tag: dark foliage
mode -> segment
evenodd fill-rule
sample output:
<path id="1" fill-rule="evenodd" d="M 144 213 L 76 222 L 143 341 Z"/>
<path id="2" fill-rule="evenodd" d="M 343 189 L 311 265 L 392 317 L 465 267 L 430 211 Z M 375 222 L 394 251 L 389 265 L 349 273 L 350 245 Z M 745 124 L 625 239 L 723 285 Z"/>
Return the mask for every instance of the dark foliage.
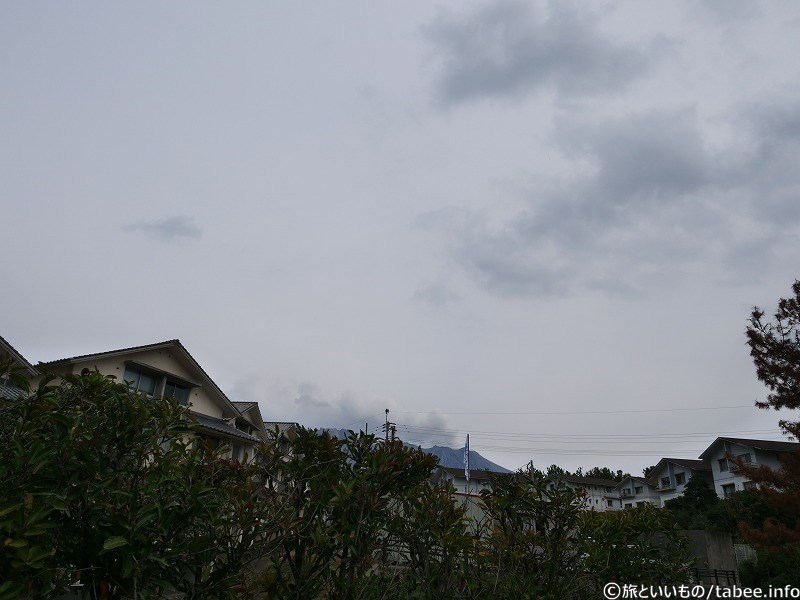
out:
<path id="1" fill-rule="evenodd" d="M 773 321 L 764 321 L 765 312 L 757 307 L 753 309 L 746 335 L 758 379 L 764 383 L 770 391 L 765 402 L 756 402 L 758 408 L 797 410 L 800 406 L 800 281 L 795 281 L 792 287 L 793 296 L 779 299 Z M 751 479 L 759 484 L 759 493 L 765 502 L 776 512 L 790 518 L 781 520 L 769 517 L 757 528 L 743 522 L 742 531 L 751 542 L 762 548 L 781 549 L 791 553 L 800 547 L 800 453 L 787 453 L 781 457 L 781 468 L 776 470 L 763 466 L 751 466 L 737 462 L 737 467 Z M 800 421 L 783 419 L 779 421 L 780 427 L 790 436 L 796 439 L 800 436 Z"/>

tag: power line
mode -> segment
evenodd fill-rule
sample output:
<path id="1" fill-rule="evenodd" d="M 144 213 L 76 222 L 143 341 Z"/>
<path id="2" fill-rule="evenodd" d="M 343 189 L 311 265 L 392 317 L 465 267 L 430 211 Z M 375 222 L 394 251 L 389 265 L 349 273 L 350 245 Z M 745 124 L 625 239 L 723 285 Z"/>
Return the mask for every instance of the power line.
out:
<path id="1" fill-rule="evenodd" d="M 483 438 L 492 439 L 500 438 L 506 440 L 513 440 L 540 439 L 554 441 L 563 440 L 571 443 L 588 440 L 599 441 L 647 441 L 654 439 L 661 441 L 700 438 L 706 438 L 710 436 L 751 435 L 778 434 L 780 430 L 772 429 L 679 433 L 629 434 L 557 434 L 530 432 L 486 431 L 470 429 L 453 429 L 430 426 L 409 424 L 399 424 L 403 429 L 412 434 L 422 435 L 426 434 L 437 435 L 447 434 L 456 435 L 462 435 L 468 432 L 472 434 L 481 434 Z"/>
<path id="2" fill-rule="evenodd" d="M 521 453 L 532 455 L 626 457 L 624 456 L 661 457 L 666 456 L 696 458 L 703 450 L 689 450 L 672 447 L 667 450 L 651 448 L 654 443 L 696 443 L 701 438 L 749 435 L 777 434 L 780 430 L 774 429 L 753 430 L 650 434 L 554 434 L 468 431 L 480 435 L 479 441 L 485 440 L 489 443 L 480 443 L 480 451 L 507 453 Z M 404 440 L 419 445 L 426 444 L 449 446 L 453 438 L 464 434 L 466 430 L 450 429 L 420 425 L 402 424 L 401 428 L 407 433 Z M 569 447 L 553 447 L 552 444 L 569 445 Z M 503 440 L 509 444 L 491 443 Z M 595 447 L 584 447 L 593 443 Z M 630 444 L 635 444 L 636 448 L 630 448 Z M 620 448 L 623 443 L 629 447 Z"/>
<path id="3" fill-rule="evenodd" d="M 410 414 L 429 414 L 452 415 L 537 415 L 568 415 L 591 414 L 611 414 L 634 413 L 672 412 L 691 411 L 718 410 L 754 408 L 754 404 L 740 405 L 709 407 L 660 408 L 648 409 L 627 409 L 592 411 L 523 411 L 519 412 L 487 411 L 464 412 L 442 411 L 437 410 L 431 411 L 408 411 L 394 410 L 393 413 Z"/>
<path id="4" fill-rule="evenodd" d="M 658 449 L 626 449 L 622 450 L 602 449 L 578 449 L 556 448 L 520 447 L 485 445 L 481 445 L 479 450 L 484 451 L 508 453 L 518 453 L 530 455 L 586 456 L 653 456 L 662 457 L 666 456 L 692 458 L 696 458 L 702 450 L 679 450 L 672 447 L 668 450 Z M 407 439 L 403 441 L 419 445 L 433 443 L 438 446 L 438 443 L 447 444 L 447 442 L 442 440 L 418 439 Z"/>
<path id="5" fill-rule="evenodd" d="M 367 423 L 371 420 L 375 419 L 383 415 L 383 413 L 378 413 L 377 415 L 369 416 L 371 417 L 362 418 L 342 426 L 338 429 L 346 429 L 352 425 L 363 423 Z"/>

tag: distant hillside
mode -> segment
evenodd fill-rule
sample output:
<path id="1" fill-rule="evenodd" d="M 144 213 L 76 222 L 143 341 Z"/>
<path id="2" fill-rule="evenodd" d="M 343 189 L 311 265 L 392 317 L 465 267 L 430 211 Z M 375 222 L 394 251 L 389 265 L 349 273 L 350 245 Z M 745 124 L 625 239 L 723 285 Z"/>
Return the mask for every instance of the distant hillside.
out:
<path id="1" fill-rule="evenodd" d="M 455 449 L 448 447 L 436 446 L 429 448 L 423 448 L 424 452 L 435 455 L 439 460 L 440 465 L 444 467 L 459 468 L 463 468 L 464 448 Z M 485 470 L 500 473 L 509 473 L 511 471 L 485 458 L 475 451 L 470 450 L 470 470 Z"/>
<path id="2" fill-rule="evenodd" d="M 444 467 L 457 468 L 463 468 L 463 456 L 464 452 L 463 447 L 458 449 L 440 446 L 435 446 L 428 448 L 421 448 L 424 452 L 436 456 L 439 460 L 439 464 Z M 475 451 L 470 450 L 470 470 L 485 470 L 500 473 L 509 473 L 511 471 L 485 458 Z M 341 439 L 347 436 L 348 430 L 344 429 L 337 429 L 321 428 L 316 430 L 321 433 L 323 431 L 334 437 Z M 418 446 L 406 443 L 408 447 L 417 448 Z"/>

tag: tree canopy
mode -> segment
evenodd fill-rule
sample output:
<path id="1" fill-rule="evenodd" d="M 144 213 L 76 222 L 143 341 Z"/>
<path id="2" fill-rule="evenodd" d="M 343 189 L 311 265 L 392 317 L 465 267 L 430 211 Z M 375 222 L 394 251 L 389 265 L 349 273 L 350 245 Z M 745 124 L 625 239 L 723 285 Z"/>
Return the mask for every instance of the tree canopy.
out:
<path id="1" fill-rule="evenodd" d="M 764 321 L 765 312 L 757 306 L 753 308 L 749 324 L 746 330 L 747 341 L 756 370 L 757 377 L 771 390 L 765 402 L 755 402 L 759 408 L 770 409 L 800 409 L 800 281 L 796 280 L 792 287 L 793 296 L 779 299 L 773 321 Z M 800 438 L 800 421 L 790 421 L 782 420 L 779 425 L 795 438 Z"/>
<path id="2" fill-rule="evenodd" d="M 786 409 L 797 410 L 800 406 L 800 281 L 796 280 L 792 286 L 792 296 L 780 299 L 772 321 L 765 320 L 765 312 L 757 306 L 753 308 L 746 332 L 747 340 L 758 378 L 770 391 L 765 401 L 757 401 L 756 405 L 763 409 Z M 753 466 L 737 463 L 737 467 L 751 479 L 760 484 L 758 492 L 766 503 L 778 514 L 792 516 L 789 520 L 766 518 L 761 527 L 755 528 L 745 523 L 743 529 L 747 537 L 757 545 L 796 554 L 800 560 L 800 453 L 786 453 L 780 457 L 781 469 L 772 469 L 766 466 Z M 778 423 L 787 435 L 796 439 L 800 438 L 800 420 L 781 419 Z"/>
<path id="3" fill-rule="evenodd" d="M 371 435 L 350 432 L 343 440 L 302 427 L 290 443 L 261 444 L 256 459 L 245 464 L 229 459 L 227 448 L 202 437 L 186 408 L 169 399 L 149 398 L 95 372 L 44 383 L 20 396 L 0 406 L 0 571 L 0 600 L 61 597 L 69 592 L 94 600 L 166 598 L 293 598 L 300 600 L 507 598 L 529 597 L 533 591 L 541 598 L 595 598 L 601 585 L 613 576 L 629 582 L 682 582 L 688 563 L 686 550 L 666 512 L 654 508 L 605 514 L 584 510 L 581 490 L 553 489 L 544 475 L 534 470 L 497 476 L 481 499 L 459 497 L 450 483 L 434 485 L 431 478 L 437 459 L 397 442 L 384 442 Z M 482 507 L 470 518 L 467 512 Z"/>

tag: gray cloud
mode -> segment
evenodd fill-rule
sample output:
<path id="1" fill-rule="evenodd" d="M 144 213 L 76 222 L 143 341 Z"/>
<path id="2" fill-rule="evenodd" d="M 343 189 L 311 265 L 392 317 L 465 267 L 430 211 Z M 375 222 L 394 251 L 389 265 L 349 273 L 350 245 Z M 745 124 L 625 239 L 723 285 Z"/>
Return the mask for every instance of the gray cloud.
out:
<path id="1" fill-rule="evenodd" d="M 314 407 L 318 408 L 329 407 L 331 406 L 330 402 L 319 399 L 319 388 L 316 384 L 309 382 L 301 382 L 297 387 L 297 394 L 294 400 L 294 403 L 305 408 Z"/>
<path id="2" fill-rule="evenodd" d="M 352 429 L 358 431 L 368 422 L 370 432 L 377 433 L 384 422 L 386 408 L 390 408 L 390 420 L 397 424 L 399 437 L 407 442 L 428 447 L 435 444 L 456 446 L 459 442 L 448 430 L 449 426 L 446 418 L 440 413 L 417 413 L 393 412 L 402 404 L 389 399 L 367 398 L 351 391 L 329 392 L 315 382 L 308 380 L 290 384 L 266 383 L 260 374 L 241 380 L 232 387 L 231 394 L 232 399 L 252 401 L 266 400 L 267 406 L 260 407 L 266 420 L 294 421 L 311 428 Z"/>
<path id="3" fill-rule="evenodd" d="M 728 0 L 723 3 L 713 0 L 702 0 L 698 2 L 693 2 L 688 5 L 689 11 L 693 18 L 701 17 L 705 21 L 712 25 L 723 26 L 733 23 L 743 22 L 747 23 L 760 18 L 763 14 L 763 7 L 749 0 Z"/>
<path id="4" fill-rule="evenodd" d="M 638 295 L 641 281 L 653 277 L 682 276 L 700 266 L 712 268 L 723 281 L 756 271 L 783 246 L 797 242 L 783 233 L 787 225 L 800 223 L 800 115 L 799 104 L 783 102 L 778 109 L 761 106 L 748 109 L 748 136 L 743 151 L 737 143 L 713 152 L 706 143 L 692 110 L 654 112 L 623 119 L 563 119 L 557 122 L 554 143 L 565 156 L 584 166 L 582 174 L 568 180 L 548 181 L 531 190 L 528 207 L 500 225 L 492 225 L 488 212 L 453 210 L 436 212 L 416 221 L 420 225 L 446 232 L 448 254 L 476 284 L 494 293 L 507 296 L 555 296 L 584 289 L 631 297 Z"/>
<path id="5" fill-rule="evenodd" d="M 592 15 L 584 9 L 578 10 L 559 2 L 549 3 L 541 16 L 531 2 L 515 1 L 488 4 L 471 14 L 465 16 L 442 13 L 424 31 L 441 61 L 438 93 L 442 103 L 451 105 L 482 97 L 517 97 L 525 92 L 551 86 L 560 94 L 580 96 L 618 91 L 646 71 L 657 52 L 656 48 L 643 49 L 615 42 L 601 34 Z"/>
<path id="6" fill-rule="evenodd" d="M 201 238 L 203 231 L 196 225 L 195 225 L 192 218 L 184 215 L 179 215 L 158 220 L 142 220 L 132 223 L 124 225 L 122 229 L 127 232 L 144 234 L 151 238 L 163 241 L 174 241 L 183 238 Z"/>
<path id="7" fill-rule="evenodd" d="M 591 181 L 592 188 L 614 204 L 669 202 L 677 196 L 700 189 L 710 181 L 713 168 L 712 157 L 708 155 L 691 111 L 679 110 L 667 112 L 657 112 L 620 119 L 595 122 L 572 118 L 562 120 L 557 126 L 557 143 L 569 156 L 591 160 L 599 171 Z"/>
<path id="8" fill-rule="evenodd" d="M 445 307 L 460 299 L 460 296 L 449 287 L 448 282 L 445 280 L 435 281 L 420 286 L 414 294 L 413 298 L 434 307 Z"/>

